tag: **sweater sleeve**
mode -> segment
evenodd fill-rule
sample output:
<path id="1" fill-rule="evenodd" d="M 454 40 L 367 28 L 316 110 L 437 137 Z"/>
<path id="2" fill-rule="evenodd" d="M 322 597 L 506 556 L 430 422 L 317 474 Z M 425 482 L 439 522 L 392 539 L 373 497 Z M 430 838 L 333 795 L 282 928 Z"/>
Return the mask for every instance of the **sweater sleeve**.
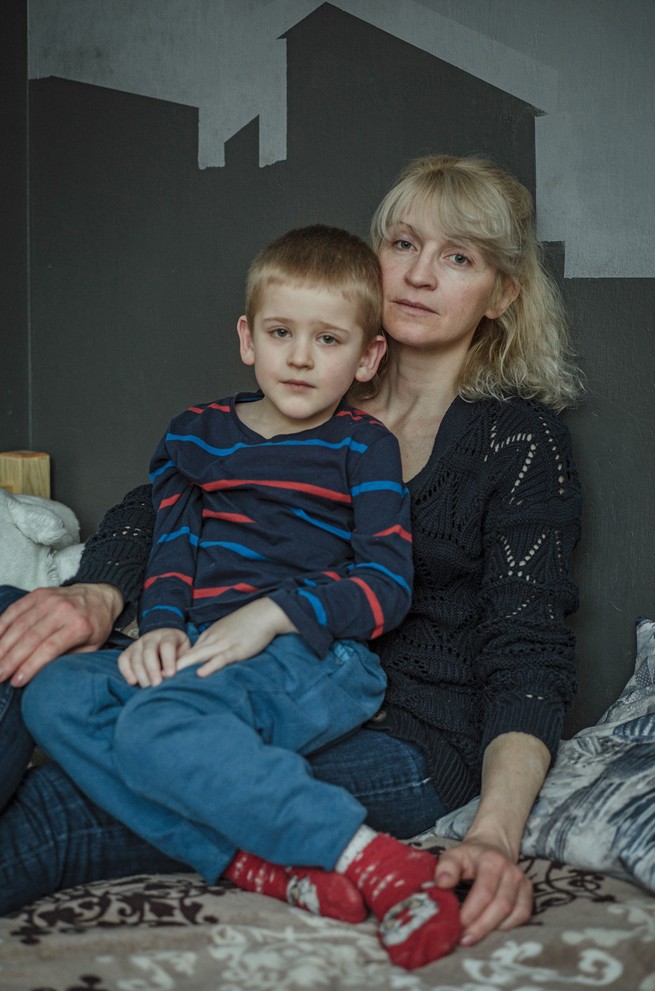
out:
<path id="1" fill-rule="evenodd" d="M 407 613 L 411 600 L 413 573 L 409 493 L 402 481 L 400 455 L 396 439 L 385 431 L 358 460 L 349 482 L 349 489 L 352 500 L 354 523 L 350 539 L 352 558 L 340 567 L 327 571 L 310 582 L 285 583 L 270 596 L 284 611 L 319 656 L 325 653 L 335 639 L 371 640 L 397 625 Z"/>
<path id="2" fill-rule="evenodd" d="M 192 599 L 196 568 L 196 560 L 202 525 L 202 492 L 178 470 L 167 444 L 168 433 L 160 443 L 151 461 L 150 472 L 156 516 L 152 549 L 148 560 L 140 607 L 139 628 L 140 634 L 163 627 L 185 628 Z"/>
<path id="3" fill-rule="evenodd" d="M 523 732 L 541 739 L 554 757 L 561 736 L 564 712 L 575 692 L 574 635 L 564 618 L 577 607 L 577 589 L 572 578 L 572 559 L 580 528 L 580 488 L 572 458 L 569 431 L 556 417 L 546 414 L 536 416 L 528 430 L 508 436 L 499 435 L 492 459 L 492 493 L 487 508 L 484 537 L 483 616 L 479 631 L 482 647 L 478 674 L 485 688 L 481 746 L 483 751 L 494 738 L 506 732 Z"/>
<path id="4" fill-rule="evenodd" d="M 135 616 L 144 578 L 146 565 L 151 546 L 155 516 L 152 504 L 151 489 L 150 485 L 142 485 L 128 492 L 120 503 L 107 511 L 95 533 L 86 541 L 77 572 L 62 584 L 66 586 L 78 583 L 107 583 L 116 587 L 122 594 L 125 608 L 115 623 L 118 629 L 128 624 Z"/>

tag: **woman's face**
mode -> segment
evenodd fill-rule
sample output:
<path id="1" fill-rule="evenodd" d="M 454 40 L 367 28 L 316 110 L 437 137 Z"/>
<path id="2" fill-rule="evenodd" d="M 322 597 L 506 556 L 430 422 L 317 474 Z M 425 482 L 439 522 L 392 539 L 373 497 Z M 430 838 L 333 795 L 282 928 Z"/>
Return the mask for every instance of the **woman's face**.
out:
<path id="1" fill-rule="evenodd" d="M 506 306 L 495 304 L 497 269 L 489 263 L 482 253 L 467 242 L 448 239 L 437 227 L 418 227 L 408 222 L 398 224 L 381 245 L 379 255 L 383 279 L 384 303 L 384 327 L 391 338 L 401 344 L 418 348 L 457 349 L 465 352 L 482 317 L 496 318 Z"/>

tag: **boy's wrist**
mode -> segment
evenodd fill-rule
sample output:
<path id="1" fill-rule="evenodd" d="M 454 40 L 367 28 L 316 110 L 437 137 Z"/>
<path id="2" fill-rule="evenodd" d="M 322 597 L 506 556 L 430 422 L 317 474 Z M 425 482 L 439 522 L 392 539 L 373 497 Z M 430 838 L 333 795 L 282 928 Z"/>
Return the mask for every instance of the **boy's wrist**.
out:
<path id="1" fill-rule="evenodd" d="M 270 626 L 272 637 L 289 633 L 294 633 L 298 632 L 296 627 L 287 615 L 285 611 L 274 601 L 267 596 L 257 600 L 261 605 L 263 613 L 264 622 Z"/>

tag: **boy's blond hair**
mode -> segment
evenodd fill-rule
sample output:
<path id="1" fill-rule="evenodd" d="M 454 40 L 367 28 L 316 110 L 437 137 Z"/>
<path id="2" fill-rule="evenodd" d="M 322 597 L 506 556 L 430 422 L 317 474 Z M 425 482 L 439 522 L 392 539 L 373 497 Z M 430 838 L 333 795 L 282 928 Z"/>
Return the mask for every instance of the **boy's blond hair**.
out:
<path id="1" fill-rule="evenodd" d="M 246 317 L 251 328 L 260 305 L 262 292 L 269 284 L 286 284 L 309 285 L 339 292 L 356 307 L 357 321 L 364 333 L 364 347 L 381 333 L 382 313 L 382 283 L 379 263 L 376 255 L 364 241 L 343 229 L 321 225 L 313 225 L 289 231 L 272 242 L 257 255 L 251 264 L 247 275 L 245 307 Z"/>

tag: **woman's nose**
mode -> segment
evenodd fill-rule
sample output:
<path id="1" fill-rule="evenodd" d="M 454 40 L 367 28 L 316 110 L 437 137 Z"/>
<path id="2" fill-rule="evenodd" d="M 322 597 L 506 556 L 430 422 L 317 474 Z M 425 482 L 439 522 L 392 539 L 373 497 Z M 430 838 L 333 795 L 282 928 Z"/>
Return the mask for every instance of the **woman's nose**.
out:
<path id="1" fill-rule="evenodd" d="M 429 257 L 426 253 L 422 252 L 415 256 L 406 273 L 406 278 L 411 285 L 420 286 L 426 286 L 433 289 L 436 285 L 437 277 L 436 265 L 434 259 Z"/>

